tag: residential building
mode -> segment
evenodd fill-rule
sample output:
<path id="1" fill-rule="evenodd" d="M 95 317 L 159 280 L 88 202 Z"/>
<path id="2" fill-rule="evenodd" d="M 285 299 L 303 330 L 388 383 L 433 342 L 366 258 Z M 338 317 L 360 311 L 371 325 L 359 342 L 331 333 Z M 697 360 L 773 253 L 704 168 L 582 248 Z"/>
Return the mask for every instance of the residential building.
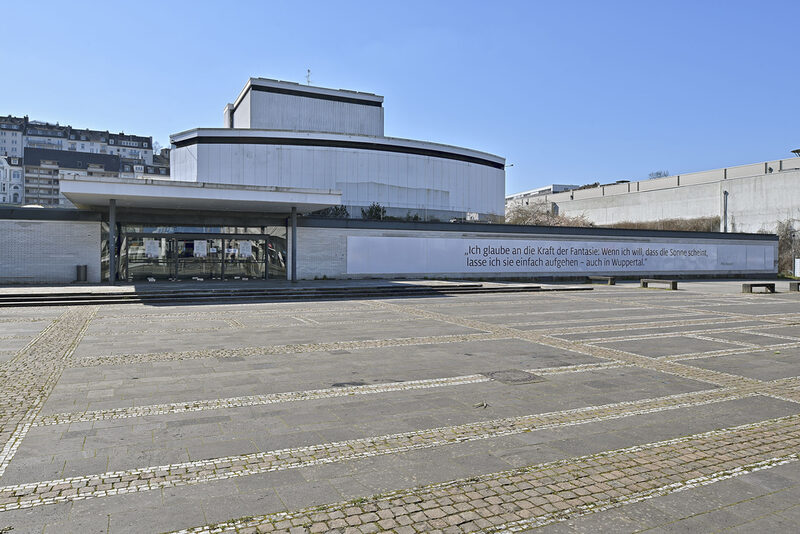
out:
<path id="1" fill-rule="evenodd" d="M 21 204 L 25 202 L 24 193 L 23 162 L 22 158 L 14 156 L 0 156 L 0 204 L 8 203 L 11 204 Z"/>
<path id="2" fill-rule="evenodd" d="M 130 159 L 141 160 L 148 164 L 153 164 L 153 157 L 152 138 L 133 135 L 127 135 L 123 133 L 117 134 L 109 134 L 108 143 L 108 153 L 116 155 L 124 159 Z"/>
<path id="3" fill-rule="evenodd" d="M 68 125 L 31 120 L 27 117 L 0 116 L 0 155 L 23 156 L 23 148 L 31 148 L 116 155 L 125 159 L 139 160 L 147 164 L 153 164 L 153 146 L 152 137 L 139 136 L 123 133 L 112 133 L 108 131 L 74 128 Z"/>
<path id="4" fill-rule="evenodd" d="M 24 118 L 20 118 L 9 116 L 4 117 L 0 117 L 0 156 L 6 155 L 19 157 L 23 156 L 24 131 L 26 122 Z"/>
<path id="5" fill-rule="evenodd" d="M 123 133 L 115 134 L 106 131 L 70 129 L 67 150 L 83 152 L 107 154 L 116 155 L 123 159 L 135 160 L 149 164 L 153 164 L 152 138 L 132 135 L 127 135 Z"/>
<path id="6" fill-rule="evenodd" d="M 80 152 L 99 153 L 108 154 L 108 144 L 109 132 L 86 129 L 77 129 L 71 128 L 69 134 L 66 150 Z"/>
<path id="7" fill-rule="evenodd" d="M 151 179 L 170 179 L 170 169 L 169 165 L 162 162 L 151 164 L 146 164 L 136 160 L 128 160 L 122 159 L 120 163 L 120 167 L 119 178 L 126 178 Z"/>
<path id="8" fill-rule="evenodd" d="M 68 150 L 58 150 L 34 148 L 26 148 L 25 153 L 24 177 L 25 203 L 46 206 L 59 206 L 72 207 L 71 203 L 60 194 L 60 181 L 66 177 L 93 177 L 98 179 L 119 177 L 120 160 L 116 155 L 73 152 Z"/>
<path id="9" fill-rule="evenodd" d="M 19 164 L 11 164 L 4 160 L 3 175 L 0 180 L 4 188 L 0 193 L 0 202 L 19 204 L 24 202 L 46 206 L 72 206 L 60 193 L 59 187 L 60 179 L 64 176 L 122 177 L 144 179 L 154 178 L 161 179 L 169 178 L 169 149 L 164 149 L 154 158 L 152 138 L 142 136 L 98 130 L 74 128 L 68 125 L 31 120 L 27 116 L 18 117 L 10 116 L 0 117 L 0 157 L 5 156 L 18 160 Z M 21 165 L 24 158 L 27 165 Z"/>
<path id="10" fill-rule="evenodd" d="M 24 148 L 33 148 L 55 150 L 66 150 L 70 127 L 57 124 L 52 124 L 39 121 L 27 121 L 24 138 Z"/>

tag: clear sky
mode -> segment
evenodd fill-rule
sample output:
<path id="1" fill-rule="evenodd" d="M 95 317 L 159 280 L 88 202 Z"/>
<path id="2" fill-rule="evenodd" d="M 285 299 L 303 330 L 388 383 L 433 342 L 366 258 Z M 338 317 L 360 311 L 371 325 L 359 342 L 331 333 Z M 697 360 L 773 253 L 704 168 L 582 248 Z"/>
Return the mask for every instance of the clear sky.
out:
<path id="1" fill-rule="evenodd" d="M 2 83 L 0 87 L 0 114 L 28 115 L 34 119 L 151 136 L 165 146 L 171 134 L 191 127 L 221 127 L 223 106 L 234 99 L 250 75 L 305 83 L 306 68 L 311 68 L 313 85 L 374 92 L 385 96 L 385 134 L 458 145 L 498 154 L 508 159 L 507 193 L 554 183 L 578 184 L 645 178 L 652 171 L 667 170 L 675 174 L 792 156 L 789 151 L 800 147 L 800 2 L 794 1 L 506 1 L 368 1 L 104 2 L 40 1 L 3 3 Z"/>

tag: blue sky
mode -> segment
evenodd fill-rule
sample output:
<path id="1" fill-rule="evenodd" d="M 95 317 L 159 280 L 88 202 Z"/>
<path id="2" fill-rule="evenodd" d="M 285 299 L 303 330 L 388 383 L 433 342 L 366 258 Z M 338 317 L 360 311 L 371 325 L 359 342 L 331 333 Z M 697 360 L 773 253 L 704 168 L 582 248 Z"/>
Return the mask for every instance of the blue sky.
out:
<path id="1" fill-rule="evenodd" d="M 514 165 L 507 171 L 507 193 L 554 183 L 584 183 L 646 178 L 650 171 L 667 170 L 675 174 L 791 156 L 789 151 L 800 147 L 800 31 L 800 2 L 679 1 L 661 2 L 482 1 L 306 2 L 4 2 L 4 45 L 0 50 L 5 76 L 0 88 L 0 112 L 78 126 L 149 135 L 166 146 L 170 133 L 201 126 L 221 126 L 223 105 L 234 99 L 250 75 L 304 82 L 309 67 L 314 85 L 367 91 L 385 95 L 385 134 L 458 145 L 498 154 Z"/>

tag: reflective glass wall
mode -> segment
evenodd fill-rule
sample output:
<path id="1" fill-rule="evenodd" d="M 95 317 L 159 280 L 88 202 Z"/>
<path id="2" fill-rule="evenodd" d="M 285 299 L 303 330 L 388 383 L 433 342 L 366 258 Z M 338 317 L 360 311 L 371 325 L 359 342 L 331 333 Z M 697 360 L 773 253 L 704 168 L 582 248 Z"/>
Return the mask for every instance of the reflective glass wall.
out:
<path id="1" fill-rule="evenodd" d="M 221 280 L 286 279 L 286 226 L 245 227 L 208 227 L 121 225 L 118 252 L 118 278 L 123 281 L 162 280 Z M 104 265 L 107 278 L 108 267 L 107 233 L 104 240 Z"/>

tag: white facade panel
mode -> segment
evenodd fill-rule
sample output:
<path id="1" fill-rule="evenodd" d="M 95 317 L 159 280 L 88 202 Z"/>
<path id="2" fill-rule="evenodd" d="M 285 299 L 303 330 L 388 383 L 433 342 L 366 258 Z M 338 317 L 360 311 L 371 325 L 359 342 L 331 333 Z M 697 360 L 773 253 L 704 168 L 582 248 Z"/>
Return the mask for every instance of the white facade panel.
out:
<path id="1" fill-rule="evenodd" d="M 224 184 L 268 186 L 342 190 L 342 201 L 345 206 L 363 207 L 376 202 L 404 217 L 408 211 L 423 210 L 449 212 L 460 217 L 469 212 L 489 216 L 503 215 L 504 170 L 480 164 L 431 156 L 346 148 L 245 144 L 199 144 L 173 149 L 173 179 Z M 197 161 L 195 170 L 190 161 Z"/>
<path id="2" fill-rule="evenodd" d="M 251 128 L 251 96 L 249 92 L 242 99 L 237 107 L 232 111 L 233 121 L 233 128 Z"/>
<path id="3" fill-rule="evenodd" d="M 249 90 L 239 103 L 234 112 L 234 128 L 324 132 L 374 136 L 383 136 L 384 132 L 383 106 L 377 106 L 335 101 L 301 96 L 271 93 L 255 90 Z"/>

